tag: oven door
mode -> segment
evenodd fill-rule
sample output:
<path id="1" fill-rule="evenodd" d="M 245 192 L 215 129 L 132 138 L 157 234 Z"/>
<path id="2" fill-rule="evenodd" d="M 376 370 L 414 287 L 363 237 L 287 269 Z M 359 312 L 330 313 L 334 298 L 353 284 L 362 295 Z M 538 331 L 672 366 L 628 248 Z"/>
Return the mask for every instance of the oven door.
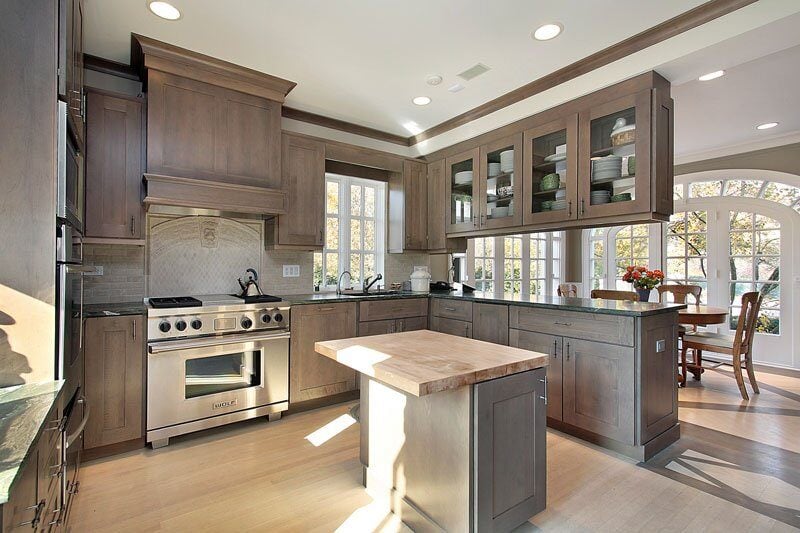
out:
<path id="1" fill-rule="evenodd" d="M 274 333 L 231 335 L 217 337 L 154 342 L 148 345 L 148 366 L 147 431 L 276 403 L 288 401 L 288 370 L 289 332 Z"/>

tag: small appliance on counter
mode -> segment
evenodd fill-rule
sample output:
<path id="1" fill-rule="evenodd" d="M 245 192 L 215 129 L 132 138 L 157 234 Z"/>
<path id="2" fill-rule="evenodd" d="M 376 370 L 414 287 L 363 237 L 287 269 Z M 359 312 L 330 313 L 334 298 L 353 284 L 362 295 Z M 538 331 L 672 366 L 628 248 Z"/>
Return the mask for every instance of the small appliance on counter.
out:
<path id="1" fill-rule="evenodd" d="M 430 285 L 431 275 L 427 266 L 415 266 L 410 278 L 412 292 L 425 293 L 430 292 Z"/>
<path id="2" fill-rule="evenodd" d="M 430 291 L 452 291 L 456 290 L 449 282 L 445 281 L 436 281 L 430 283 Z"/>

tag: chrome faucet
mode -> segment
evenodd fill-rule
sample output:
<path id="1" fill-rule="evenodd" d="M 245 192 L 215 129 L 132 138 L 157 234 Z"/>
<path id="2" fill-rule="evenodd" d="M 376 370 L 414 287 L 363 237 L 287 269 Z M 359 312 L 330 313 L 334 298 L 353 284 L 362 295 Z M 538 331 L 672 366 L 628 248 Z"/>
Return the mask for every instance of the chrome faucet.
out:
<path id="1" fill-rule="evenodd" d="M 336 290 L 337 295 L 341 295 L 342 293 L 341 286 L 341 282 L 344 275 L 347 274 L 349 279 L 352 280 L 352 275 L 349 271 L 345 270 L 340 275 L 337 284 L 337 292 Z"/>
<path id="2" fill-rule="evenodd" d="M 366 293 L 369 291 L 370 287 L 380 280 L 383 279 L 382 274 L 379 273 L 372 281 L 370 281 L 371 277 L 372 276 L 368 276 L 365 280 L 364 283 L 365 283 L 364 287 L 363 292 Z"/>

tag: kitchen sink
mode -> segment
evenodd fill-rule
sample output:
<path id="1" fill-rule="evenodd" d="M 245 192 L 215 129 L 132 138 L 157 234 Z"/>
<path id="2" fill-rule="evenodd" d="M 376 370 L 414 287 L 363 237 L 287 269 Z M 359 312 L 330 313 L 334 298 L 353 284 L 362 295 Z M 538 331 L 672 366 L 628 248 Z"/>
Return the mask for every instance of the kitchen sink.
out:
<path id="1" fill-rule="evenodd" d="M 353 292 L 343 292 L 338 296 L 357 297 L 373 297 L 399 294 L 399 291 L 395 290 L 375 290 L 377 291 L 361 292 L 363 291 Z"/>

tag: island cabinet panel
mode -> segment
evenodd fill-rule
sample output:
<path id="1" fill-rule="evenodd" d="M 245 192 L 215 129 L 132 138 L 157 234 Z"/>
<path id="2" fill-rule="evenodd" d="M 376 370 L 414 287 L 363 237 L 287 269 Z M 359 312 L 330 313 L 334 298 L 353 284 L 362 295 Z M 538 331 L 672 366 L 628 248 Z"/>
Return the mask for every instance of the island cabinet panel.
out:
<path id="1" fill-rule="evenodd" d="M 291 322 L 292 334 L 290 345 L 290 402 L 298 402 L 320 398 L 357 389 L 357 372 L 315 352 L 314 343 L 319 341 L 357 337 L 357 312 L 356 301 L 347 303 L 321 304 L 295 306 L 292 310 Z"/>
<path id="2" fill-rule="evenodd" d="M 557 335 L 562 335 L 582 339 L 630 346 L 634 345 L 634 317 L 586 312 L 580 312 L 553 310 L 520 306 L 511 306 L 509 322 L 511 328 L 533 331 Z"/>
<path id="3" fill-rule="evenodd" d="M 475 502 L 474 529 L 481 532 L 510 531 L 545 508 L 546 500 L 546 431 L 545 370 L 542 368 L 480 383 L 474 384 L 474 425 L 475 465 L 474 486 Z"/>
<path id="4" fill-rule="evenodd" d="M 100 238 L 120 238 L 139 239 L 144 238 L 143 226 L 144 214 L 142 199 L 142 177 L 145 168 L 144 139 L 144 105 L 142 100 L 128 96 L 116 95 L 89 89 L 87 96 L 86 201 L 86 236 Z"/>
<path id="5" fill-rule="evenodd" d="M 85 395 L 92 412 L 85 429 L 84 442 L 87 449 L 114 444 L 137 439 L 143 436 L 144 418 L 143 414 L 144 396 L 144 322 L 142 316 L 119 316 L 87 319 L 85 333 Z"/>
<path id="6" fill-rule="evenodd" d="M 509 345 L 515 347 L 546 354 L 550 357 L 546 368 L 547 382 L 547 417 L 557 420 L 563 420 L 562 393 L 562 370 L 564 337 L 513 329 L 509 333 Z"/>
<path id="7" fill-rule="evenodd" d="M 468 338 L 472 338 L 472 322 L 447 318 L 436 316 L 432 316 L 430 320 L 430 330 L 439 332 Z"/>
<path id="8" fill-rule="evenodd" d="M 472 338 L 502 345 L 509 345 L 509 340 L 508 316 L 509 310 L 508 305 L 500 305 L 480 303 L 473 303 Z"/>
<path id="9" fill-rule="evenodd" d="M 635 374 L 635 358 L 634 349 L 620 346 L 590 341 L 572 339 L 564 339 L 563 384 L 563 418 L 566 423 L 629 445 L 635 445 L 634 431 L 635 427 L 634 406 Z"/>
<path id="10" fill-rule="evenodd" d="M 284 133 L 282 139 L 283 188 L 286 192 L 288 205 L 286 213 L 269 222 L 274 226 L 267 236 L 268 245 L 278 248 L 306 249 L 311 250 L 321 249 L 324 244 L 325 204 L 325 144 L 321 141 Z"/>
<path id="11" fill-rule="evenodd" d="M 150 173 L 280 189 L 282 185 L 281 172 L 281 105 L 277 102 L 204 82 L 150 69 L 148 75 L 147 168 Z"/>
<path id="12" fill-rule="evenodd" d="M 677 374 L 677 317 L 673 314 L 645 317 L 641 320 L 640 337 L 637 344 L 640 348 L 640 363 L 637 370 L 639 374 L 637 381 L 640 385 L 638 406 L 639 412 L 640 443 L 645 443 L 673 427 L 678 421 L 678 394 L 673 376 Z"/>

